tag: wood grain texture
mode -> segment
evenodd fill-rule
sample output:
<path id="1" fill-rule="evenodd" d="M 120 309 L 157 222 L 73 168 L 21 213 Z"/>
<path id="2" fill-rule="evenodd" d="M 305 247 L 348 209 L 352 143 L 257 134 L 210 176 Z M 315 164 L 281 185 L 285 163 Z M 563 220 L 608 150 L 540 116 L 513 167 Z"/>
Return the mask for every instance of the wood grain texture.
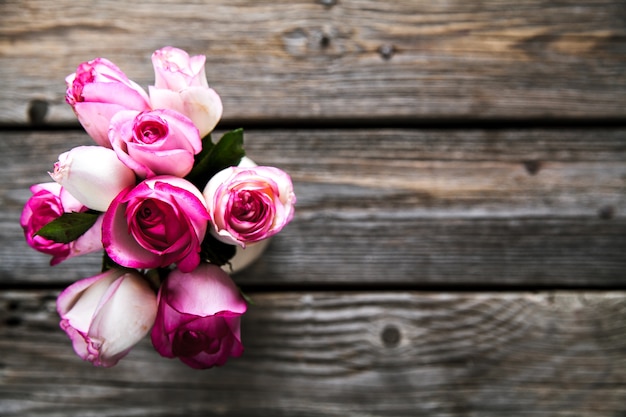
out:
<path id="1" fill-rule="evenodd" d="M 72 112 L 64 102 L 64 78 L 82 62 L 102 55 L 114 61 L 133 79 L 146 87 L 154 81 L 149 54 L 165 45 L 175 45 L 195 54 L 207 54 L 209 81 L 223 97 L 226 120 L 335 119 L 376 119 L 393 117 L 408 120 L 440 118 L 618 118 L 626 115 L 626 10 L 620 0 L 555 1 L 545 0 L 502 1 L 402 1 L 344 0 L 336 2 L 312 1 L 194 1 L 158 0 L 136 4 L 115 0 L 82 3 L 66 0 L 53 3 L 44 0 L 0 1 L 0 77 L 3 93 L 0 99 L 0 123 L 76 123 Z"/>
<path id="2" fill-rule="evenodd" d="M 626 313 L 626 292 L 456 293 L 383 292 L 375 293 L 280 293 L 252 294 L 255 303 L 243 318 L 244 356 L 229 361 L 225 367 L 196 372 L 175 360 L 160 358 L 146 338 L 113 369 L 97 369 L 75 356 L 65 335 L 59 328 L 54 305 L 56 291 L 13 291 L 0 293 L 0 413 L 4 416 L 34 416 L 58 417 L 102 415 L 153 416 L 415 416 L 574 416 L 615 417 L 626 413 L 626 328 L 623 324 Z"/>
<path id="3" fill-rule="evenodd" d="M 296 219 L 272 241 L 266 254 L 253 268 L 239 275 L 245 285 L 351 284 L 456 285 L 605 286 L 622 287 L 626 282 L 626 131 L 619 129 L 581 129 L 473 130 L 469 131 L 388 129 L 378 130 L 255 130 L 246 133 L 246 150 L 259 163 L 281 167 L 292 175 L 298 197 Z M 73 260 L 49 269 L 47 256 L 32 251 L 25 243 L 18 221 L 31 184 L 49 180 L 47 174 L 59 153 L 90 141 L 83 132 L 61 131 L 57 132 L 4 132 L 0 134 L 2 175 L 0 198 L 3 209 L 0 221 L 0 272 L 3 283 L 64 283 L 95 274 L 101 262 L 98 255 Z"/>
<path id="4" fill-rule="evenodd" d="M 0 0 L 0 336 L 0 417 L 171 416 L 253 416 L 606 417 L 626 417 L 626 127 L 626 33 L 626 9 L 622 0 L 377 1 L 373 0 L 214 0 L 86 1 Z M 54 300 L 64 286 L 100 271 L 100 254 L 71 259 L 51 269 L 48 257 L 27 247 L 18 220 L 32 184 L 51 180 L 47 174 L 62 151 L 90 142 L 64 99 L 64 79 L 81 62 L 101 56 L 111 59 L 146 89 L 154 81 L 150 53 L 166 44 L 207 56 L 207 78 L 223 99 L 225 111 L 221 127 L 247 125 L 245 148 L 256 163 L 281 167 L 293 177 L 298 199 L 295 220 L 276 236 L 259 262 L 232 278 L 255 300 L 242 320 L 244 355 L 221 368 L 199 372 L 156 354 L 147 337 L 114 369 L 99 369 L 79 360 L 59 325 Z"/>

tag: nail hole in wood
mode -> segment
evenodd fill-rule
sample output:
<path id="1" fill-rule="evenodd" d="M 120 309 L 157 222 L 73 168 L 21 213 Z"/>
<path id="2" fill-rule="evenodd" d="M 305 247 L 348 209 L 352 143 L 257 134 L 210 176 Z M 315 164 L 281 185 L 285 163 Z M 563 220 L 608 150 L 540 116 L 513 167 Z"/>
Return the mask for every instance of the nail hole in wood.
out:
<path id="1" fill-rule="evenodd" d="M 610 206 L 605 206 L 601 208 L 600 208 L 598 212 L 598 215 L 600 219 L 605 220 L 609 220 L 613 218 L 615 213 L 615 211 L 614 207 Z"/>
<path id="2" fill-rule="evenodd" d="M 327 48 L 330 44 L 331 40 L 329 36 L 326 34 L 322 34 L 322 35 L 320 38 L 320 46 L 323 48 Z"/>
<path id="3" fill-rule="evenodd" d="M 378 49 L 378 52 L 383 59 L 388 60 L 392 58 L 396 51 L 396 49 L 394 45 L 388 44 L 383 44 L 385 45 L 381 45 Z"/>
<path id="4" fill-rule="evenodd" d="M 318 4 L 319 3 L 325 6 L 330 8 L 331 7 L 336 5 L 337 4 L 337 0 L 318 0 Z"/>
<path id="5" fill-rule="evenodd" d="M 381 338 L 384 345 L 389 348 L 397 346 L 400 342 L 401 336 L 399 329 L 395 326 L 389 325 L 382 330 L 381 334 Z"/>
<path id="6" fill-rule="evenodd" d="M 523 162 L 525 168 L 527 172 L 531 175 L 536 175 L 539 171 L 541 168 L 541 162 L 536 160 L 528 160 Z"/>

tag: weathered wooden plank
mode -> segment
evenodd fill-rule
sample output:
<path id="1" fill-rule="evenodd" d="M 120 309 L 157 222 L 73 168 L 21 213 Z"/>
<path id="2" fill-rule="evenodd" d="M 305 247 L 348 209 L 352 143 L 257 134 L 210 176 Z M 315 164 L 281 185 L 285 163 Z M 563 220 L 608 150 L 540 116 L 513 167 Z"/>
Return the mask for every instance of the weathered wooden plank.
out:
<path id="1" fill-rule="evenodd" d="M 378 219 L 370 217 L 342 218 L 321 214 L 313 218 L 299 217 L 272 242 L 260 260 L 248 269 L 237 274 L 238 278 L 244 285 L 265 286 L 324 285 L 389 286 L 400 285 L 424 288 L 431 286 L 481 286 L 584 287 L 623 288 L 626 281 L 626 221 L 622 218 L 607 221 L 582 218 L 547 219 L 543 218 L 471 219 L 424 219 L 406 218 Z M 0 269 L 1 285 L 58 284 L 94 275 L 100 271 L 101 257 L 95 254 L 69 260 L 51 269 L 48 265 L 49 257 L 33 251 L 25 245 L 14 223 L 2 223 L 3 237 Z"/>
<path id="2" fill-rule="evenodd" d="M 0 3 L 0 76 L 3 94 L 0 99 L 0 122 L 25 124 L 32 105 L 38 106 L 30 121 L 56 123 L 76 122 L 64 100 L 64 77 L 83 61 L 102 55 L 111 59 L 144 87 L 153 82 L 150 53 L 168 43 L 208 57 L 208 78 L 222 96 L 225 104 L 225 119 L 327 119 L 400 117 L 407 120 L 438 118 L 590 118 L 621 117 L 625 116 L 626 84 L 626 12 L 620 0 L 555 1 L 547 0 L 509 0 L 432 2 L 427 0 L 383 2 L 368 0 L 316 1 L 198 1 L 181 3 L 175 0 L 160 0 L 129 7 L 127 1 L 109 0 L 88 3 L 8 0 Z"/>
<path id="3" fill-rule="evenodd" d="M 255 303 L 243 318 L 244 355 L 223 367 L 205 371 L 193 371 L 177 361 L 160 358 L 146 339 L 114 368 L 102 370 L 83 362 L 73 354 L 69 341 L 59 328 L 54 306 L 55 291 L 37 292 L 13 291 L 0 294 L 0 413 L 4 416 L 62 416 L 115 415 L 151 416 L 190 415 L 258 416 L 266 415 L 313 416 L 498 416 L 575 416 L 614 417 L 626 413 L 626 326 L 626 292 L 454 293 L 384 292 L 376 293 L 281 293 L 253 294 Z"/>
<path id="4" fill-rule="evenodd" d="M 320 283 L 362 284 L 385 283 L 418 285 L 461 284 L 556 286 L 563 285 L 624 286 L 626 275 L 626 191 L 626 132 L 622 129 L 489 131 L 405 130 L 386 130 L 276 131 L 249 131 L 246 136 L 248 154 L 260 163 L 282 167 L 292 175 L 299 199 L 296 218 L 271 244 L 263 259 L 239 278 L 248 285 Z M 4 150 L 0 157 L 3 168 L 0 195 L 3 210 L 0 219 L 0 273 L 4 283 L 63 283 L 94 274 L 101 262 L 98 256 L 66 262 L 50 270 L 45 257 L 27 248 L 18 221 L 30 184 L 49 180 L 46 173 L 61 152 L 90 140 L 81 132 L 53 132 L 3 132 L 0 137 Z"/>
<path id="5" fill-rule="evenodd" d="M 594 214 L 603 207 L 612 206 L 618 215 L 625 204 L 626 152 L 626 129 L 516 130 L 432 130 L 378 129 L 374 130 L 254 130 L 246 132 L 245 146 L 249 155 L 260 163 L 279 166 L 288 171 L 299 184 L 301 197 L 299 204 L 302 208 L 317 207 L 327 203 L 333 209 L 343 206 L 356 206 L 364 210 L 373 205 L 373 200 L 399 208 L 441 212 L 447 210 L 484 211 L 544 215 L 586 216 Z M 75 146 L 92 143 L 85 133 L 70 131 L 46 132 L 7 131 L 0 133 L 3 152 L 0 156 L 3 167 L 3 207 L 20 206 L 28 195 L 17 195 L 35 182 L 50 180 L 46 172 L 50 171 L 59 154 Z"/>

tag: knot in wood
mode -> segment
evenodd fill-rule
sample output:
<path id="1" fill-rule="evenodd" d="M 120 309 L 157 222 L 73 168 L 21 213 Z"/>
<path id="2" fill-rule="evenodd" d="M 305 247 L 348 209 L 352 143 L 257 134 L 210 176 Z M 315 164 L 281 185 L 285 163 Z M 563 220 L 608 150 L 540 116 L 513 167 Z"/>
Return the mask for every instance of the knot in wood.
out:
<path id="1" fill-rule="evenodd" d="M 39 99 L 35 99 L 30 101 L 28 108 L 28 118 L 30 123 L 34 125 L 40 125 L 44 123 L 47 115 L 49 106 L 47 101 Z"/>
<path id="2" fill-rule="evenodd" d="M 325 26 L 321 27 L 298 27 L 282 33 L 282 41 L 285 52 L 292 57 L 300 59 L 304 58 L 309 59 L 336 59 L 344 56 L 352 51 L 358 50 L 358 46 L 354 43 L 353 34 L 349 29 L 330 26 Z"/>

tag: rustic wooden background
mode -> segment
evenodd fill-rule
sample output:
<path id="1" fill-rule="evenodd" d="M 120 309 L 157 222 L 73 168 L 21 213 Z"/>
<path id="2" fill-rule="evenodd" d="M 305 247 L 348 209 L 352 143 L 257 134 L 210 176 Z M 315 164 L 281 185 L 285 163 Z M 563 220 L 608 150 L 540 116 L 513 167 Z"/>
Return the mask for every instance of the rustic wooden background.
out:
<path id="1" fill-rule="evenodd" d="M 437 1 L 310 0 L 291 1 L 213 0 L 89 1 L 1 0 L 0 5 L 0 179 L 0 415 L 7 416 L 575 416 L 626 417 L 626 2 L 617 0 L 459 0 Z M 54 312 L 56 294 L 74 280 L 92 275 L 100 268 L 98 255 L 47 267 L 48 257 L 34 252 L 25 243 L 17 221 L 31 184 L 48 180 L 47 174 L 60 152 L 89 141 L 64 99 L 64 78 L 82 61 L 104 55 L 146 88 L 153 80 L 150 52 L 169 44 L 208 57 L 207 75 L 225 103 L 225 116 L 218 130 L 245 127 L 247 153 L 260 163 L 277 165 L 292 174 L 299 200 L 295 220 L 277 237 L 259 263 L 234 277 L 256 302 L 243 319 L 244 356 L 216 370 L 194 371 L 177 361 L 161 358 L 146 339 L 114 369 L 98 369 L 76 358 Z"/>

